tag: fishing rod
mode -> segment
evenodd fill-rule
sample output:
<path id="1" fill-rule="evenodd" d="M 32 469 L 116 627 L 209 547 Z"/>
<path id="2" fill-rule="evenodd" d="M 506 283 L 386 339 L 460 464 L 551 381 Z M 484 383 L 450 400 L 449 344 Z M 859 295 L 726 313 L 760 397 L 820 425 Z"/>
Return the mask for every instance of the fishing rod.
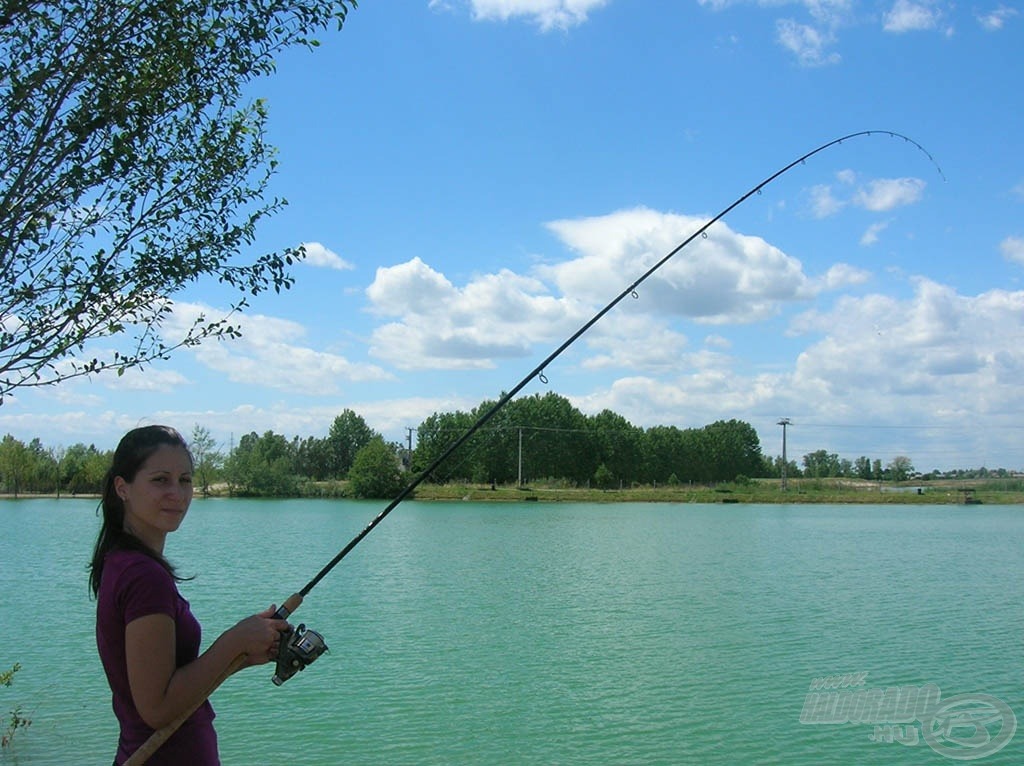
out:
<path id="1" fill-rule="evenodd" d="M 855 138 L 874 135 L 885 135 L 902 140 L 914 146 L 926 156 L 942 175 L 942 171 L 933 157 L 922 145 L 903 134 L 886 130 L 867 130 L 853 133 L 834 139 L 812 150 L 778 170 L 745 193 L 704 224 L 659 260 L 609 302 L 525 376 L 482 415 L 457 439 L 435 458 L 374 518 L 343 548 L 297 593 L 292 595 L 279 611 L 286 618 L 293 610 L 289 602 L 296 608 L 308 593 L 384 519 L 444 462 L 536 377 L 546 384 L 545 369 L 592 327 L 628 296 L 638 297 L 637 288 L 671 259 L 698 237 L 706 237 L 707 230 L 752 196 L 761 193 L 762 189 L 796 166 L 831 147 Z"/>
<path id="2" fill-rule="evenodd" d="M 880 135 L 902 140 L 922 152 L 937 169 L 941 177 L 945 178 L 937 162 L 922 145 L 904 134 L 887 130 L 866 130 L 848 134 L 824 143 L 784 166 L 754 186 L 705 223 L 643 273 L 602 308 L 499 399 L 458 438 L 436 457 L 382 510 L 297 592 L 288 597 L 273 616 L 278 619 L 287 619 L 302 603 L 305 597 L 376 527 L 444 462 L 535 378 L 546 384 L 545 369 L 592 327 L 628 296 L 638 298 L 637 288 L 682 250 L 699 237 L 706 238 L 708 229 L 765 187 L 795 167 L 803 164 L 810 158 L 835 146 L 856 138 Z M 283 634 L 273 681 L 278 687 L 328 650 L 321 634 L 300 625 Z M 234 662 L 203 699 L 179 719 L 155 733 L 125 765 L 132 766 L 142 764 L 226 678 L 244 663 L 244 654 Z"/>

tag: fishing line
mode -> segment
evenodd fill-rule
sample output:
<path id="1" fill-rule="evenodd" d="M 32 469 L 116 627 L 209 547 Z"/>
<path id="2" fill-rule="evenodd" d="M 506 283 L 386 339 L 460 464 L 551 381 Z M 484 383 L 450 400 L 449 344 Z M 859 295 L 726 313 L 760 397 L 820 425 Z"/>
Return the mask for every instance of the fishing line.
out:
<path id="1" fill-rule="evenodd" d="M 901 133 L 885 130 L 867 130 L 852 133 L 829 141 L 808 152 L 770 175 L 735 200 L 665 255 L 601 309 L 498 400 L 457 439 L 427 465 L 404 489 L 346 545 L 299 591 L 291 595 L 277 610 L 275 617 L 284 620 L 299 607 L 306 595 L 382 521 L 460 447 L 481 429 L 490 419 L 535 378 L 546 384 L 545 369 L 594 325 L 627 297 L 639 298 L 638 287 L 672 258 L 698 237 L 708 239 L 707 230 L 754 194 L 760 195 L 765 187 L 798 165 L 802 165 L 810 158 L 832 147 L 856 138 L 880 135 L 902 140 L 923 153 L 945 181 L 943 172 L 931 154 L 918 142 Z M 327 648 L 321 635 L 313 631 L 306 631 L 304 625 L 300 625 L 282 640 L 274 682 L 279 685 L 320 656 Z M 155 732 L 126 764 L 142 764 L 230 674 L 242 666 L 246 658 L 242 654 L 225 672 L 203 698 L 180 718 Z"/>

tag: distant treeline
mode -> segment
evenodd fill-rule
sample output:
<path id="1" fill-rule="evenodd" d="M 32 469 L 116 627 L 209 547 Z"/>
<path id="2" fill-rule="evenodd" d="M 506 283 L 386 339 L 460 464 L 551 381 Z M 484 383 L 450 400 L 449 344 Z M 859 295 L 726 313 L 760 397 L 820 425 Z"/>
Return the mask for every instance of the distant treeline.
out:
<path id="1" fill-rule="evenodd" d="M 539 482 L 612 489 L 618 487 L 716 483 L 757 478 L 779 478 L 782 474 L 782 458 L 763 456 L 755 428 L 740 420 L 718 421 L 695 429 L 666 425 L 640 429 L 609 409 L 588 417 L 560 395 L 548 392 L 510 401 L 478 433 L 438 467 L 428 481 L 509 484 Z M 370 497 L 391 497 L 405 484 L 404 471 L 419 472 L 468 430 L 495 402 L 486 400 L 473 410 L 432 414 L 417 427 L 415 444 L 388 443 L 350 408 L 335 418 L 324 437 L 291 438 L 272 432 L 246 434 L 225 449 L 198 423 L 188 436 L 195 460 L 195 481 L 198 494 L 216 485 L 228 493 L 247 496 L 299 496 L 325 492 Z M 45 447 L 38 438 L 26 444 L 7 434 L 0 443 L 0 479 L 5 493 L 98 494 L 113 453 L 82 444 L 59 448 Z M 907 456 L 897 456 L 887 463 L 863 456 L 851 461 L 822 449 L 802 456 L 802 466 L 791 460 L 786 467 L 787 477 L 846 478 L 881 481 L 951 477 L 961 478 L 1010 476 L 1008 471 L 968 470 L 920 476 Z M 322 485 L 336 482 L 329 491 Z"/>

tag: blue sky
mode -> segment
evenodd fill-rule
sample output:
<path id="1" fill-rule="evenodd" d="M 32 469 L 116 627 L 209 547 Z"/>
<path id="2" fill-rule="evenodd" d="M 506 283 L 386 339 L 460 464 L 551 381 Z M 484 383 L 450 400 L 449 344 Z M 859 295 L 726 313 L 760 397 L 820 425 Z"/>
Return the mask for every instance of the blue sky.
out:
<path id="1" fill-rule="evenodd" d="M 84 442 L 111 449 L 125 429 L 151 422 L 209 429 L 225 448 L 249 431 L 323 437 L 334 417 L 349 407 L 395 441 L 434 411 L 465 410 L 510 388 L 597 310 L 702 223 L 783 165 L 833 138 L 864 130 L 896 131 L 927 149 L 881 134 L 853 139 L 818 155 L 752 197 L 607 316 L 523 393 L 558 392 L 588 414 L 611 408 L 639 426 L 696 427 L 733 417 L 753 424 L 768 455 L 781 453 L 780 417 L 790 417 L 789 456 L 824 449 L 850 459 L 909 456 L 919 470 L 982 466 L 1024 469 L 1024 88 L 1024 13 L 1012 2 L 920 0 L 364 0 L 340 32 L 325 32 L 320 49 L 288 51 L 273 77 L 254 83 L 250 94 L 267 99 L 280 166 L 269 191 L 290 201 L 286 211 L 263 224 L 251 255 L 305 242 L 309 255 L 289 293 L 258 297 L 241 320 L 242 340 L 209 344 L 143 370 L 19 392 L 0 406 L 0 431 L 53 446 Z M 179 296 L 168 339 L 196 312 L 224 310 L 229 296 L 204 283 Z"/>

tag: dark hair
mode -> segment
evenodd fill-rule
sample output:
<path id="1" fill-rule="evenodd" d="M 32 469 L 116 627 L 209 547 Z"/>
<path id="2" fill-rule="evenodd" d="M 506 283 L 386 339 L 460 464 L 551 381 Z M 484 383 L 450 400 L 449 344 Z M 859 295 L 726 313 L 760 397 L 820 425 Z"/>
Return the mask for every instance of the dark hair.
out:
<path id="1" fill-rule="evenodd" d="M 133 481 L 139 469 L 161 446 L 181 447 L 188 452 L 188 445 L 180 433 L 171 427 L 159 425 L 153 425 L 133 429 L 124 435 L 115 450 L 112 463 L 104 478 L 102 498 L 96 514 L 102 513 L 102 522 L 90 566 L 90 586 L 94 596 L 98 595 L 105 557 L 108 552 L 119 549 L 140 551 L 156 559 L 178 582 L 185 578 L 178 577 L 173 566 L 159 553 L 151 549 L 136 537 L 124 529 L 124 503 L 115 488 L 115 478 L 120 477 L 128 482 Z"/>

